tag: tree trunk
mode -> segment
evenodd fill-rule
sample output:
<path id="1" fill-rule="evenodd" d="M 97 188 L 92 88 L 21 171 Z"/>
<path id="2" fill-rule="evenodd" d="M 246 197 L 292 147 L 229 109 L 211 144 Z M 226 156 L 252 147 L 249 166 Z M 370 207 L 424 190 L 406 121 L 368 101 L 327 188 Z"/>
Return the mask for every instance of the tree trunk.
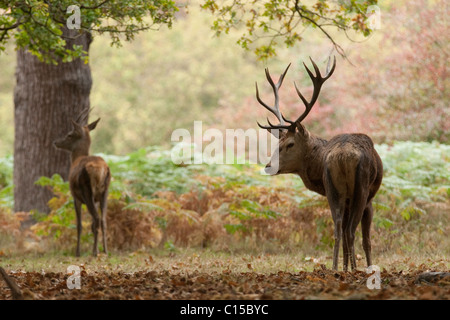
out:
<path id="1" fill-rule="evenodd" d="M 81 111 L 90 105 L 89 98 L 92 82 L 90 66 L 79 59 L 66 63 L 60 62 L 56 65 L 47 64 L 40 61 L 25 50 L 19 50 L 17 54 L 16 85 L 14 94 L 15 114 L 14 171 L 14 208 L 16 212 L 23 211 L 37 210 L 41 212 L 50 212 L 47 203 L 52 196 L 51 191 L 34 184 L 39 177 L 46 176 L 50 177 L 58 172 L 66 181 L 70 165 L 70 158 L 69 153 L 53 148 L 53 141 L 67 134 L 72 128 L 71 119 Z M 62 34 L 72 36 L 78 36 L 76 39 L 66 39 L 67 46 L 72 48 L 73 44 L 82 45 L 87 53 L 93 37 L 88 33 L 78 35 L 78 31 L 65 29 Z"/>

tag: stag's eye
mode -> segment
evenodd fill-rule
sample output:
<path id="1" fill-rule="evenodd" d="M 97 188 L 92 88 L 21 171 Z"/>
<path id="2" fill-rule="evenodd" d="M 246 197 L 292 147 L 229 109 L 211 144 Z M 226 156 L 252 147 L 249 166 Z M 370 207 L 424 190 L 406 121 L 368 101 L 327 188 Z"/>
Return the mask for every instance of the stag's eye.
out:
<path id="1" fill-rule="evenodd" d="M 286 146 L 286 150 L 288 150 L 294 146 L 294 143 L 290 143 Z"/>

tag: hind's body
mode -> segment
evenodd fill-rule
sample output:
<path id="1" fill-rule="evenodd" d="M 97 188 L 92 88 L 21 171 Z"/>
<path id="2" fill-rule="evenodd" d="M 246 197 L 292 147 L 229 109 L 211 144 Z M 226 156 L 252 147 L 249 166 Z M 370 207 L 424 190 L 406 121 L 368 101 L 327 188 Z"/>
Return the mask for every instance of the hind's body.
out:
<path id="1" fill-rule="evenodd" d="M 82 120 L 83 114 L 86 121 L 90 110 L 87 109 L 81 113 L 76 121 L 72 121 L 73 125 L 73 130 L 67 134 L 64 138 L 54 141 L 55 147 L 71 152 L 71 165 L 69 175 L 70 188 L 74 201 L 77 223 L 77 241 L 76 256 L 80 256 L 80 239 L 82 230 L 81 211 L 81 205 L 85 204 L 93 219 L 92 228 L 94 239 L 93 255 L 97 257 L 98 251 L 98 230 L 100 226 L 102 230 L 103 250 L 107 253 L 106 224 L 107 198 L 109 185 L 111 177 L 109 167 L 101 157 L 88 155 L 91 142 L 90 137 L 90 131 L 94 130 L 100 118 L 88 125 L 81 125 L 78 121 Z M 95 207 L 97 202 L 99 203 L 99 210 Z M 99 215 L 99 211 L 101 212 L 101 221 Z"/>
<path id="2" fill-rule="evenodd" d="M 70 187 L 71 192 L 74 199 L 74 204 L 77 217 L 77 226 L 78 238 L 76 255 L 80 256 L 80 238 L 82 226 L 81 225 L 81 204 L 85 204 L 93 218 L 92 230 L 94 234 L 94 246 L 93 253 L 95 257 L 98 253 L 97 238 L 98 229 L 100 225 L 102 230 L 103 249 L 106 254 L 107 252 L 106 225 L 106 211 L 108 191 L 111 177 L 109 168 L 105 161 L 100 157 L 94 156 L 80 156 L 73 161 L 69 175 Z M 95 203 L 99 203 L 99 211 Z M 101 217 L 98 216 L 100 211 Z"/>
<path id="3" fill-rule="evenodd" d="M 106 163 L 101 157 L 93 156 L 84 156 L 76 159 L 73 163 L 69 174 L 70 188 L 73 196 L 83 200 L 80 187 L 88 180 L 91 187 L 91 191 L 95 202 L 100 202 L 104 194 L 108 189 L 110 178 L 110 173 L 109 168 Z"/>

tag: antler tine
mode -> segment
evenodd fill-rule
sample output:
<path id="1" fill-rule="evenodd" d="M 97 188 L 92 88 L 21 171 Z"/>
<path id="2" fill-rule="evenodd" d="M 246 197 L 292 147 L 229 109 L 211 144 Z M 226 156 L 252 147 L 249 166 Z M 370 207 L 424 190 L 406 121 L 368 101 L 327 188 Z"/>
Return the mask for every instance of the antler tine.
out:
<path id="1" fill-rule="evenodd" d="M 276 125 L 274 125 L 270 122 L 269 118 L 266 118 L 267 121 L 270 127 L 274 127 Z"/>
<path id="2" fill-rule="evenodd" d="M 310 101 L 308 102 L 301 93 L 294 81 L 295 88 L 299 97 L 300 97 L 305 106 L 305 110 L 298 118 L 294 123 L 299 123 L 304 120 L 311 110 L 317 99 L 319 95 L 321 88 L 323 84 L 333 73 L 335 69 L 336 63 L 336 58 L 334 57 L 333 67 L 327 74 L 325 77 L 322 77 L 319 69 L 315 62 L 310 58 L 315 72 L 315 76 L 309 69 L 304 62 L 303 63 L 313 83 L 314 89 L 312 96 Z"/>
<path id="3" fill-rule="evenodd" d="M 265 68 L 266 77 L 274 90 L 276 89 L 278 90 L 281 86 L 283 82 L 285 76 L 291 64 L 291 62 L 286 68 L 282 75 L 280 77 L 276 85 L 274 84 L 273 80 L 270 75 L 269 69 L 267 68 Z"/>
<path id="4" fill-rule="evenodd" d="M 268 131 L 275 129 L 281 129 L 288 130 L 292 127 L 289 125 L 276 125 L 264 126 L 262 125 L 257 121 L 258 126 L 263 129 L 270 130 Z"/>
<path id="5" fill-rule="evenodd" d="M 292 125 L 295 124 L 295 121 L 292 121 L 285 118 L 283 114 L 281 114 L 282 117 L 284 121 Z"/>
<path id="6" fill-rule="evenodd" d="M 334 56 L 333 66 L 332 67 L 330 71 L 329 68 L 330 57 L 329 57 L 327 65 L 327 74 L 324 79 L 324 81 L 328 79 L 333 73 L 335 69 L 336 65 L 336 57 Z"/>
<path id="7" fill-rule="evenodd" d="M 305 110 L 294 122 L 286 119 L 279 109 L 279 99 L 278 90 L 282 84 L 285 76 L 291 64 L 288 65 L 286 69 L 280 77 L 277 83 L 275 84 L 267 67 L 265 70 L 266 77 L 273 90 L 275 98 L 274 107 L 271 107 L 262 101 L 259 95 L 258 86 L 256 82 L 256 95 L 258 102 L 278 118 L 280 125 L 274 125 L 267 119 L 269 126 L 263 126 L 258 122 L 258 127 L 269 130 L 274 129 L 285 129 L 291 131 L 295 131 L 295 127 L 308 115 L 318 98 L 322 86 L 325 81 L 330 78 L 334 71 L 336 66 L 336 58 L 334 57 L 332 69 L 329 71 L 330 59 L 328 61 L 326 77 L 322 77 L 320 70 L 316 63 L 310 58 L 315 74 L 303 63 L 308 74 L 314 86 L 314 90 L 310 101 L 306 100 L 300 91 L 295 82 L 294 83 L 296 91 L 305 106 Z M 290 123 L 285 126 L 284 122 Z"/>
<path id="8" fill-rule="evenodd" d="M 258 84 L 256 83 L 255 82 L 256 86 L 256 97 L 258 102 L 269 111 L 273 114 L 277 116 L 276 112 L 264 102 L 261 99 L 259 95 L 259 93 Z"/>
<path id="9" fill-rule="evenodd" d="M 257 82 L 256 85 L 256 97 L 259 103 L 262 105 L 269 111 L 276 116 L 279 121 L 280 121 L 281 125 L 284 125 L 283 117 L 279 109 L 279 98 L 278 91 L 282 84 L 285 76 L 291 64 L 289 64 L 283 73 L 280 77 L 277 83 L 275 84 L 271 76 L 268 68 L 265 68 L 265 71 L 266 77 L 273 90 L 274 96 L 275 96 L 274 107 L 271 107 L 262 101 L 259 95 L 259 92 Z"/>

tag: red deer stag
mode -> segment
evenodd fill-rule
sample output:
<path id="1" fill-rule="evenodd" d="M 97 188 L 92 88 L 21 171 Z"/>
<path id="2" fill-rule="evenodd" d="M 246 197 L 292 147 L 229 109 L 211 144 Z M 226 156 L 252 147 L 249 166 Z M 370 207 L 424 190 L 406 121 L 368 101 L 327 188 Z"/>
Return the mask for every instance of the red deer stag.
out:
<path id="1" fill-rule="evenodd" d="M 306 107 L 305 111 L 294 121 L 287 120 L 279 109 L 279 98 L 278 91 L 288 70 L 290 65 L 286 69 L 276 84 L 275 84 L 266 68 L 266 77 L 272 88 L 275 98 L 274 106 L 270 107 L 260 99 L 258 88 L 256 84 L 256 97 L 259 103 L 276 116 L 280 124 L 274 125 L 268 120 L 268 126 L 263 126 L 258 123 L 259 127 L 266 129 L 279 138 L 278 148 L 265 168 L 266 172 L 274 175 L 290 173 L 299 175 L 308 189 L 327 197 L 335 227 L 334 236 L 335 241 L 333 259 L 333 269 L 337 271 L 340 242 L 343 237 L 343 270 L 348 271 L 348 260 L 350 260 L 352 270 L 356 270 L 356 262 L 354 250 L 355 231 L 360 221 L 362 226 L 363 247 L 368 267 L 372 264 L 371 257 L 370 229 L 373 216 L 372 200 L 379 188 L 382 180 L 383 169 L 382 162 L 374 147 L 371 138 L 364 134 L 340 134 L 328 141 L 318 137 L 309 132 L 302 123 L 311 110 L 319 95 L 320 90 L 324 82 L 333 74 L 336 64 L 335 57 L 333 65 L 325 77 L 321 76 L 319 69 L 311 58 L 311 61 L 315 71 L 315 75 L 304 65 L 312 81 L 314 89 L 311 100 L 307 101 L 293 82 L 298 95 Z"/>
<path id="2" fill-rule="evenodd" d="M 102 231 L 103 249 L 107 254 L 106 227 L 107 203 L 108 189 L 111 177 L 109 168 L 105 161 L 100 157 L 96 156 L 89 156 L 89 150 L 91 142 L 90 135 L 90 131 L 94 130 L 100 119 L 100 118 L 85 126 L 90 110 L 89 108 L 81 112 L 75 121 L 72 119 L 73 129 L 62 139 L 54 141 L 54 146 L 71 152 L 71 165 L 69 175 L 70 190 L 74 200 L 74 205 L 76 213 L 77 225 L 77 243 L 76 256 L 80 256 L 80 237 L 82 229 L 81 212 L 81 205 L 85 204 L 93 219 L 92 226 L 92 230 L 94 237 L 93 255 L 97 257 L 98 251 L 98 234 L 100 222 Z M 99 202 L 99 206 L 101 211 L 101 222 L 96 206 L 96 202 Z"/>

